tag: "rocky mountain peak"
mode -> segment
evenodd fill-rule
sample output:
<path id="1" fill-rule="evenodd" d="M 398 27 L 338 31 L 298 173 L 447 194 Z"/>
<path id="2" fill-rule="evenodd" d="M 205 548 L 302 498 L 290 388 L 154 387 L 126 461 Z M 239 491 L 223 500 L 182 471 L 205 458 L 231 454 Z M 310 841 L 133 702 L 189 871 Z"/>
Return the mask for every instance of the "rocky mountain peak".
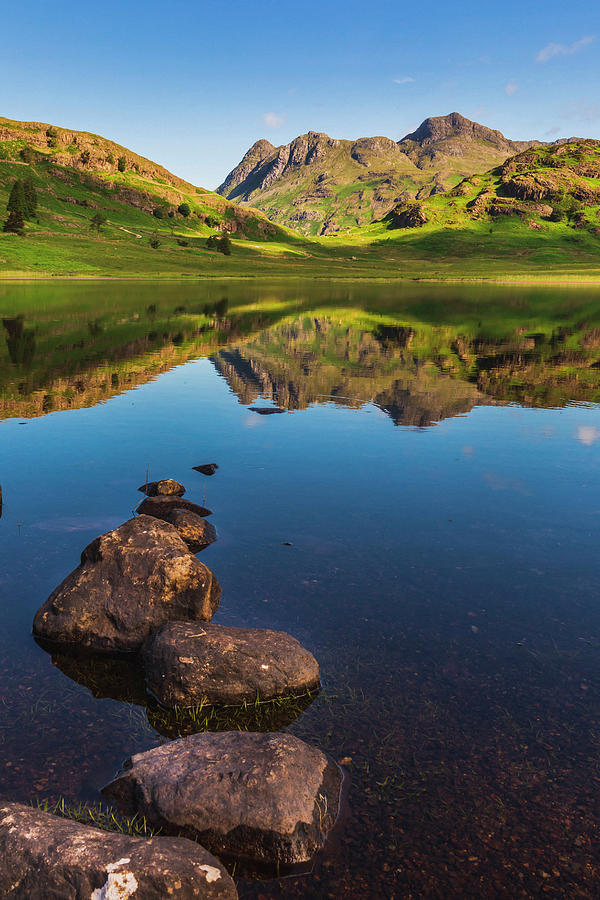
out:
<path id="1" fill-rule="evenodd" d="M 426 118 L 417 130 L 407 135 L 398 142 L 399 146 L 409 142 L 413 142 L 423 147 L 452 138 L 460 138 L 466 140 L 484 140 L 502 149 L 510 149 L 511 142 L 498 130 L 492 129 L 470 120 L 455 111 L 445 116 L 433 117 Z"/>

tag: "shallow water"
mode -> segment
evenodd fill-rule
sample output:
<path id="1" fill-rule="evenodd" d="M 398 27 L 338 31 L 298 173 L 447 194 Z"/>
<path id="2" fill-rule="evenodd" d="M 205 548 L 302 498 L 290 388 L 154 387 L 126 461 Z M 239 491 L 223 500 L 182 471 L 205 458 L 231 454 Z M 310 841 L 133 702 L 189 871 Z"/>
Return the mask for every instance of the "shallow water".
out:
<path id="1" fill-rule="evenodd" d="M 217 283 L 95 283 L 0 286 L 0 476 L 4 502 L 0 531 L 0 798 L 99 802 L 99 789 L 129 755 L 163 740 L 128 672 L 96 669 L 46 653 L 30 637 L 33 614 L 95 536 L 131 517 L 144 479 L 171 476 L 186 483 L 188 497 L 210 506 L 220 539 L 200 556 L 222 583 L 223 597 L 215 622 L 287 629 L 317 655 L 324 692 L 287 728 L 350 763 L 347 805 L 340 828 L 309 874 L 239 885 L 241 897 L 597 897 L 600 710 L 600 567 L 600 293 L 593 291 L 437 286 Z M 212 479 L 192 471 L 193 465 L 215 461 L 221 467 Z M 264 416 L 250 408 L 275 405 L 286 414 Z"/>

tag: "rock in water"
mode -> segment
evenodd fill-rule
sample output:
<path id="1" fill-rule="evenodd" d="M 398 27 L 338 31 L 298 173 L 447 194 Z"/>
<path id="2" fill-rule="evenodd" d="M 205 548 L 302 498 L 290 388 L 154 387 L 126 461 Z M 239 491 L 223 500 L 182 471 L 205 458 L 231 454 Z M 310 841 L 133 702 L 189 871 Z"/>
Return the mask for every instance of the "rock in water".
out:
<path id="1" fill-rule="evenodd" d="M 218 607 L 221 589 L 213 573 L 192 554 L 172 525 L 150 516 L 141 515 L 98 537 L 83 551 L 80 564 L 55 590 L 36 614 L 33 625 L 34 635 L 63 644 L 75 644 L 99 651 L 122 651 L 137 650 L 152 631 L 171 620 L 210 620 Z"/>
<path id="2" fill-rule="evenodd" d="M 160 519 L 164 519 L 166 514 L 175 509 L 185 509 L 201 517 L 205 517 L 212 514 L 211 510 L 207 509 L 181 497 L 167 496 L 157 496 L 144 499 L 137 508 L 137 512 L 143 514 L 153 516 Z"/>
<path id="3" fill-rule="evenodd" d="M 234 732 L 202 733 L 179 739 L 134 756 L 126 762 L 123 773 L 103 789 L 103 793 L 128 814 L 140 813 L 153 825 L 194 837 L 216 854 L 258 862 L 291 864 L 308 861 L 323 845 L 337 817 L 340 799 L 341 771 L 332 759 L 316 748 L 289 734 Z"/>
<path id="4" fill-rule="evenodd" d="M 197 466 L 191 467 L 196 471 L 208 476 L 212 476 L 219 467 L 218 464 L 211 463 L 209 464 L 204 464 Z"/>
<path id="5" fill-rule="evenodd" d="M 214 526 L 201 517 L 187 509 L 175 508 L 165 512 L 161 518 L 175 527 L 178 533 L 193 553 L 198 553 L 217 539 L 217 533 Z"/>
<path id="6" fill-rule="evenodd" d="M 0 804 L 0 896 L 21 900 L 81 900 L 125 900 L 130 897 L 141 900 L 162 900 L 166 897 L 206 900 L 234 900 L 237 896 L 235 885 L 219 861 L 201 846 L 184 838 L 155 837 L 147 839 L 106 832 L 17 803 Z"/>
<path id="7" fill-rule="evenodd" d="M 138 490 L 150 497 L 158 496 L 183 496 L 185 493 L 185 487 L 180 483 L 173 479 L 164 479 L 147 483 L 139 487 Z"/>
<path id="8" fill-rule="evenodd" d="M 164 625 L 148 639 L 143 649 L 147 686 L 161 704 L 169 707 L 197 705 L 205 700 L 212 704 L 241 704 L 245 701 L 268 700 L 284 696 L 296 696 L 319 687 L 319 668 L 316 659 L 289 634 L 270 630 L 239 628 L 210 624 L 201 625 L 183 622 L 172 622 Z"/>

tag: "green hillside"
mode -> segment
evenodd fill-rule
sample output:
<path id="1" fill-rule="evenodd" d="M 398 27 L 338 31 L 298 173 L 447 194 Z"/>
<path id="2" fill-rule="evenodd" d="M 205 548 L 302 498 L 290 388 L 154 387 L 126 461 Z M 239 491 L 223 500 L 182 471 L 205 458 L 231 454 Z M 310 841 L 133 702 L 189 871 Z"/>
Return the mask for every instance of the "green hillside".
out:
<path id="1" fill-rule="evenodd" d="M 310 239 L 268 220 L 262 213 L 185 182 L 158 165 L 101 137 L 35 123 L 14 122 L 4 119 L 0 121 L 0 224 L 8 218 L 7 204 L 17 181 L 29 182 L 37 198 L 37 210 L 24 221 L 21 234 L 0 231 L 0 277 L 62 276 L 177 277 L 273 277 L 488 280 L 532 279 L 593 281 L 600 279 L 600 141 L 583 141 L 527 149 L 486 174 L 469 176 L 447 192 L 417 200 L 403 200 L 377 222 L 361 227 L 349 227 L 328 236 Z M 230 256 L 219 250 L 225 233 L 230 241 Z M 209 237 L 219 246 L 206 247 Z"/>

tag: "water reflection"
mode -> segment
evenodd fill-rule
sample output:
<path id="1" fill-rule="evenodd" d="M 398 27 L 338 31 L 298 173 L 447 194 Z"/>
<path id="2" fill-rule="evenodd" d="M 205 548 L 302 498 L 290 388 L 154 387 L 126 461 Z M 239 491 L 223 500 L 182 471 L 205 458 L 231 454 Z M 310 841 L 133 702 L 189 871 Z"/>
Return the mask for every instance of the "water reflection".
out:
<path id="1" fill-rule="evenodd" d="M 208 355 L 244 405 L 265 397 L 283 409 L 294 410 L 329 401 L 351 407 L 374 404 L 387 413 L 396 425 L 426 426 L 470 411 L 474 406 L 514 402 L 533 407 L 556 407 L 572 401 L 597 402 L 600 397 L 600 330 L 597 304 L 573 304 L 572 299 L 554 295 L 488 308 L 484 319 L 476 302 L 452 304 L 446 296 L 433 296 L 424 307 L 399 296 L 395 304 L 368 297 L 344 297 L 345 305 L 319 303 L 319 291 L 314 296 L 291 299 L 284 297 L 246 298 L 222 296 L 212 301 L 163 302 L 144 305 L 137 296 L 117 309 L 86 305 L 61 319 L 37 308 L 3 320 L 7 356 L 0 368 L 0 417 L 34 416 L 57 410 L 92 406 L 191 359 Z"/>

